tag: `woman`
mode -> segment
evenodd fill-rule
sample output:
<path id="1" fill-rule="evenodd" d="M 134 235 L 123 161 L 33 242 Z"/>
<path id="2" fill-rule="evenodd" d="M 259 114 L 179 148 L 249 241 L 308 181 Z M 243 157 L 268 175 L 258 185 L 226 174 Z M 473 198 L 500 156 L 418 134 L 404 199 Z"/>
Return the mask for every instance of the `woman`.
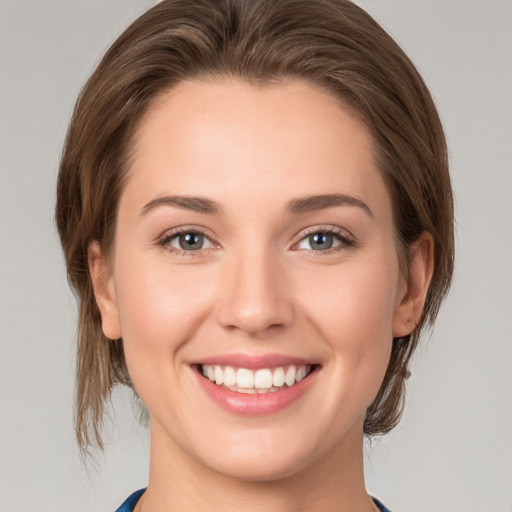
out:
<path id="1" fill-rule="evenodd" d="M 399 421 L 410 360 L 424 325 L 433 322 L 450 282 L 453 263 L 453 206 L 444 135 L 433 101 L 417 71 L 392 39 L 362 10 L 346 0 L 203 0 L 194 2 L 167 0 L 154 7 L 131 25 L 110 48 L 87 83 L 77 103 L 65 145 L 59 176 L 56 216 L 69 274 L 80 304 L 77 365 L 77 439 L 82 450 L 102 445 L 100 427 L 105 403 L 116 383 L 130 386 L 145 405 L 150 418 L 151 456 L 148 488 L 131 496 L 119 511 L 226 510 L 387 510 L 365 491 L 362 458 L 362 437 L 389 432 Z"/>

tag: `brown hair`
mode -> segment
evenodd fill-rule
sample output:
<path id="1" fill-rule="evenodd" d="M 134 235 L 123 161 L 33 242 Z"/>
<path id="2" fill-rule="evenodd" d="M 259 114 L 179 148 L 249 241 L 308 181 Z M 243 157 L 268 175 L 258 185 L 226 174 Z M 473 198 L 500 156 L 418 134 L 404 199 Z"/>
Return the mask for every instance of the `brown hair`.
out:
<path id="1" fill-rule="evenodd" d="M 185 79 L 229 76 L 263 84 L 289 77 L 299 78 L 325 89 L 355 111 L 370 129 L 374 139 L 377 160 L 393 201 L 398 253 L 402 264 L 407 265 L 408 249 L 424 230 L 434 238 L 434 271 L 422 318 L 411 335 L 394 340 L 389 366 L 380 390 L 367 411 L 364 430 L 367 435 L 389 432 L 398 423 L 403 407 L 404 388 L 409 363 L 424 325 L 433 322 L 450 284 L 453 266 L 453 202 L 443 130 L 431 96 L 415 67 L 394 41 L 364 10 L 345 0 L 165 0 L 142 15 L 111 46 L 84 87 L 77 102 L 67 136 L 60 166 L 57 190 L 56 220 L 65 255 L 70 283 L 76 292 L 79 304 L 76 404 L 76 432 L 79 445 L 85 450 L 94 445 L 102 447 L 101 430 L 105 405 L 116 383 L 132 386 L 124 358 L 122 340 L 107 340 L 102 332 L 100 314 L 96 304 L 88 268 L 87 249 L 92 241 L 97 240 L 107 255 L 112 248 L 117 208 L 129 157 L 130 142 L 141 118 L 158 96 Z"/>

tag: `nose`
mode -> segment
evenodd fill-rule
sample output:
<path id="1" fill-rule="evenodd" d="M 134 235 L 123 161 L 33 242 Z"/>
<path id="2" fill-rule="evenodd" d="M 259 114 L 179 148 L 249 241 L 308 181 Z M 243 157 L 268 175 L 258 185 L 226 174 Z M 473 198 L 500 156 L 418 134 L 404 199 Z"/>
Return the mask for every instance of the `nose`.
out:
<path id="1" fill-rule="evenodd" d="M 217 311 L 218 320 L 223 327 L 231 330 L 235 329 L 253 337 L 266 337 L 272 333 L 286 328 L 292 323 L 294 315 L 291 292 L 287 282 L 285 269 L 283 267 L 284 262 L 263 251 L 253 254 L 241 253 L 225 263 L 219 286 L 221 291 Z"/>

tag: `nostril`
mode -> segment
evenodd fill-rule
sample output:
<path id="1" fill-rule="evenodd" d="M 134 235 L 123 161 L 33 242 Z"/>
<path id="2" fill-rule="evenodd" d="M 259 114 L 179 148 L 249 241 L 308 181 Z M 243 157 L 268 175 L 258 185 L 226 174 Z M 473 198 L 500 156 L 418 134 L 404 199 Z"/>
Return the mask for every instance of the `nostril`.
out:
<path id="1" fill-rule="evenodd" d="M 291 323 L 293 316 L 293 310 L 283 269 L 277 268 L 275 261 L 270 259 L 268 252 L 256 254 L 246 251 L 233 260 L 223 275 L 224 279 L 220 288 L 224 293 L 219 299 L 216 307 L 219 322 L 227 329 L 232 330 L 237 329 L 251 336 L 267 335 L 276 332 Z"/>
<path id="2" fill-rule="evenodd" d="M 280 304 L 275 306 L 267 305 L 259 309 L 253 308 L 237 309 L 235 304 L 231 309 L 226 305 L 226 310 L 222 311 L 219 318 L 224 328 L 233 331 L 238 330 L 243 332 L 248 335 L 257 337 L 273 335 L 290 325 L 293 318 L 293 314 L 289 305 L 285 304 Z"/>

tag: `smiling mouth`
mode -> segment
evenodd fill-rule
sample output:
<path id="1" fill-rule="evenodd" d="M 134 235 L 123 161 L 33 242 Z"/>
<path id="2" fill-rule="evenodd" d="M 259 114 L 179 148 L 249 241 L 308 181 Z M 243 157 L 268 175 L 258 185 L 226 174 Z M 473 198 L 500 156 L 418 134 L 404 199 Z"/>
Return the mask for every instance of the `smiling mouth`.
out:
<path id="1" fill-rule="evenodd" d="M 230 366 L 199 364 L 196 368 L 202 376 L 218 386 L 235 392 L 249 394 L 262 394 L 275 392 L 292 387 L 308 377 L 315 369 L 318 365 L 293 365 L 281 366 L 273 368 L 262 368 L 254 370 L 246 368 L 238 368 Z"/>

